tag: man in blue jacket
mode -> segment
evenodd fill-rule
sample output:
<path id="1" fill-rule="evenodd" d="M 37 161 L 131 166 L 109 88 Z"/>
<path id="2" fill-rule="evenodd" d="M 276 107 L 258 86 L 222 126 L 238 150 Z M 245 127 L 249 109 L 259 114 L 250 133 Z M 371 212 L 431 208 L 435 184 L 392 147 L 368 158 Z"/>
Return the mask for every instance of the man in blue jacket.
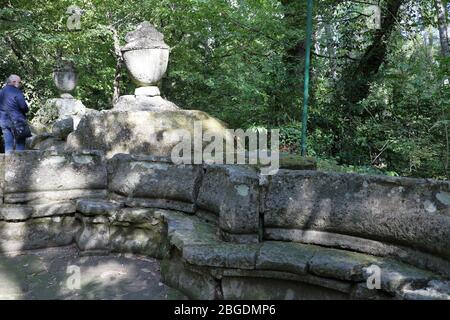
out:
<path id="1" fill-rule="evenodd" d="M 25 138 L 15 139 L 12 129 L 13 122 L 20 120 L 26 121 L 26 114 L 29 110 L 29 109 L 22 92 L 20 89 L 21 79 L 18 75 L 11 75 L 7 80 L 7 84 L 0 92 L 0 126 L 3 136 L 5 148 L 5 153 L 8 153 L 14 150 L 25 150 Z"/>

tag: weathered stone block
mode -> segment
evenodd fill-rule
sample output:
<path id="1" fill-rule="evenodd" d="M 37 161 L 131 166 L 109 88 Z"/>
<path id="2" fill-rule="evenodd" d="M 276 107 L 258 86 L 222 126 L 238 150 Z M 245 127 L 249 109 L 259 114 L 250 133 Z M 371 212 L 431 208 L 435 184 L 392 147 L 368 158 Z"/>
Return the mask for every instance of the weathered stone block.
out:
<path id="1" fill-rule="evenodd" d="M 33 218 L 53 216 L 66 215 L 75 213 L 76 210 L 74 202 L 53 202 L 53 203 L 30 205 L 4 205 L 0 207 L 0 220 L 13 221 L 21 221 Z"/>
<path id="2" fill-rule="evenodd" d="M 303 170 L 315 170 L 317 167 L 317 162 L 315 158 L 309 157 L 304 157 L 296 154 L 292 154 L 280 153 L 279 163 L 280 169 Z"/>
<path id="3" fill-rule="evenodd" d="M 153 89 L 158 87 L 144 87 L 142 88 L 137 88 L 135 92 L 136 95 L 126 95 L 122 96 L 115 102 L 113 110 L 116 111 L 151 111 L 155 112 L 168 111 L 178 111 L 181 109 L 173 103 L 169 101 L 164 99 L 158 95 L 154 95 L 159 92 Z"/>
<path id="4" fill-rule="evenodd" d="M 53 136 L 47 137 L 43 136 L 45 137 L 38 137 L 32 141 L 28 142 L 28 139 L 27 142 L 28 144 L 27 149 L 33 150 L 48 151 L 61 152 L 61 153 L 65 151 L 65 145 L 66 147 L 65 141 L 62 140 Z"/>
<path id="5" fill-rule="evenodd" d="M 217 234 L 217 227 L 200 219 L 195 216 L 189 216 L 180 212 L 164 210 L 158 210 L 161 214 L 167 224 L 168 233 L 170 244 L 182 251 L 184 247 L 192 245 L 206 245 L 220 242 L 219 236 Z"/>
<path id="6" fill-rule="evenodd" d="M 46 105 L 47 103 L 47 108 L 54 108 L 57 110 L 59 119 L 76 116 L 80 117 L 92 110 L 91 109 L 87 109 L 80 100 L 74 99 L 66 99 L 56 98 L 47 100 Z"/>
<path id="7" fill-rule="evenodd" d="M 381 241 L 387 243 L 403 245 L 412 248 L 450 258 L 450 222 L 449 207 L 440 195 L 447 193 L 450 187 L 450 183 L 439 181 L 350 174 L 335 174 L 310 171 L 300 171 L 280 170 L 278 174 L 270 177 L 264 202 L 264 223 L 266 228 L 279 228 L 323 231 Z"/>
<path id="8" fill-rule="evenodd" d="M 262 278 L 261 281 L 265 281 L 265 279 L 282 280 L 286 280 L 292 282 L 298 282 L 324 288 L 329 289 L 343 293 L 350 293 L 352 290 L 352 283 L 335 279 L 319 277 L 311 274 L 303 274 L 287 272 L 283 271 L 263 270 L 224 269 L 221 269 L 222 277 L 239 277 L 258 278 Z"/>
<path id="9" fill-rule="evenodd" d="M 72 243 L 76 234 L 80 227 L 79 222 L 73 217 L 47 217 L 45 218 L 32 219 L 25 222 L 0 222 L 0 247 L 2 252 L 14 251 L 18 251 L 34 249 L 68 245 Z"/>
<path id="10" fill-rule="evenodd" d="M 161 273 L 163 281 L 170 286 L 177 289 L 192 299 L 208 300 L 212 300 L 220 298 L 219 283 L 211 276 L 200 271 L 196 271 L 189 268 L 186 265 L 182 260 L 176 256 L 175 256 L 170 259 L 164 259 L 161 263 Z"/>
<path id="11" fill-rule="evenodd" d="M 120 203 L 105 200 L 85 199 L 79 199 L 76 203 L 76 210 L 84 215 L 89 216 L 101 215 L 112 216 L 120 209 L 121 205 Z"/>
<path id="12" fill-rule="evenodd" d="M 399 294 L 405 287 L 410 288 L 425 287 L 428 282 L 439 277 L 430 272 L 413 267 L 396 261 L 387 259 L 381 262 L 378 266 L 380 267 L 381 285 L 381 289 L 388 293 Z M 366 277 L 373 273 L 367 272 Z"/>
<path id="13" fill-rule="evenodd" d="M 163 108 L 159 111 L 104 111 L 85 115 L 81 120 L 76 130 L 70 134 L 67 140 L 68 148 L 75 150 L 101 150 L 105 152 L 107 159 L 119 153 L 134 154 L 142 154 L 160 156 L 170 156 L 173 148 L 183 140 L 183 136 L 188 133 L 193 137 L 195 121 L 201 122 L 203 132 L 207 131 L 216 136 L 226 136 L 225 125 L 220 121 L 200 111 L 184 110 L 167 110 Z M 137 102 L 142 98 L 136 97 Z M 161 102 L 163 106 L 169 104 Z M 158 108 L 161 103 L 157 103 Z"/>
<path id="14" fill-rule="evenodd" d="M 197 204 L 201 208 L 219 214 L 219 225 L 222 231 L 232 234 L 248 234 L 258 235 L 260 222 L 259 219 L 259 178 L 256 171 L 252 168 L 244 166 L 230 165 L 212 165 L 207 167 L 200 189 Z"/>
<path id="15" fill-rule="evenodd" d="M 259 248 L 258 245 L 243 245 L 227 243 L 222 243 L 218 242 L 218 243 L 207 245 L 191 245 L 183 247 L 183 258 L 188 262 L 194 265 L 200 266 L 221 267 L 228 268 L 251 269 L 255 268 L 256 257 Z"/>
<path id="16" fill-rule="evenodd" d="M 3 204 L 4 187 L 5 181 L 5 156 L 4 154 L 0 154 L 0 205 Z"/>
<path id="17" fill-rule="evenodd" d="M 174 201 L 177 204 L 174 209 L 182 210 L 184 208 L 178 202 L 184 202 L 190 204 L 194 204 L 197 194 L 199 181 L 201 178 L 202 170 L 201 166 L 189 165 L 176 165 L 171 162 L 169 158 L 154 157 L 148 156 L 134 156 L 121 154 L 115 156 L 108 161 L 109 185 L 109 190 L 115 193 L 134 199 L 160 199 L 165 201 L 154 202 L 154 205 L 160 205 L 164 208 L 173 208 L 170 201 Z"/>
<path id="18" fill-rule="evenodd" d="M 26 203 L 31 204 L 38 204 L 58 201 L 73 200 L 80 198 L 94 198 L 92 199 L 104 198 L 108 195 L 106 190 L 97 190 L 79 189 L 77 190 L 46 191 L 34 192 L 15 193 L 5 194 L 4 199 L 5 203 L 12 204 Z"/>
<path id="19" fill-rule="evenodd" d="M 55 121 L 52 127 L 52 134 L 57 138 L 63 140 L 65 140 L 70 133 L 73 132 L 74 128 L 74 122 L 72 117 L 68 117 L 63 119 Z"/>
<path id="20" fill-rule="evenodd" d="M 348 251 L 331 249 L 322 249 L 316 251 L 314 255 L 309 262 L 309 270 L 310 272 L 319 276 L 349 281 L 362 281 L 366 279 L 365 268 L 373 264 L 380 264 L 379 260 L 374 257 L 358 253 Z"/>
<path id="21" fill-rule="evenodd" d="M 157 209 L 133 208 L 124 208 L 117 211 L 112 218 L 113 223 L 127 223 L 135 225 L 139 225 L 143 226 L 148 225 L 151 229 L 151 226 L 156 226 L 160 225 L 161 226 L 164 224 L 163 219 Z"/>
<path id="22" fill-rule="evenodd" d="M 4 206 L 0 207 L 0 220 L 13 221 L 21 221 L 26 220 L 30 218 L 33 212 L 33 210 L 31 206 L 24 206 L 17 205 L 13 206 Z"/>
<path id="23" fill-rule="evenodd" d="M 292 243 L 274 242 L 264 242 L 260 249 L 256 264 L 256 269 L 275 270 L 284 271 L 299 274 L 306 274 L 308 271 L 308 264 L 318 248 L 312 246 Z"/>
<path id="24" fill-rule="evenodd" d="M 223 241 L 236 243 L 241 244 L 247 244 L 258 243 L 260 239 L 260 235 L 255 233 L 256 234 L 239 234 L 229 233 L 222 230 L 219 230 L 219 232 L 220 236 Z"/>
<path id="25" fill-rule="evenodd" d="M 193 203 L 189 203 L 175 200 L 165 199 L 159 199 L 137 198 L 133 198 L 125 200 L 125 205 L 129 207 L 157 208 L 174 210 L 189 213 L 194 213 L 196 210 L 196 205 Z"/>
<path id="26" fill-rule="evenodd" d="M 61 153 L 49 151 L 26 151 L 9 154 L 5 158 L 5 194 L 17 193 L 78 190 L 87 190 L 106 189 L 107 179 L 106 165 L 100 152 Z"/>
<path id="27" fill-rule="evenodd" d="M 222 287 L 224 299 L 229 300 L 288 300 L 335 300 L 348 299 L 348 295 L 343 293 L 325 288 L 299 282 L 295 282 L 283 280 L 265 279 L 262 282 L 260 278 L 238 277 L 225 277 L 222 281 Z"/>
<path id="28" fill-rule="evenodd" d="M 152 227 L 154 228 L 136 228 L 132 226 L 121 226 L 113 225 L 110 229 L 111 235 L 110 240 L 112 252 L 129 253 L 140 254 L 160 259 L 164 257 L 168 253 L 167 236 L 164 226 L 159 224 Z"/>
<path id="29" fill-rule="evenodd" d="M 345 249 L 351 251 L 366 253 L 376 256 L 385 257 L 389 257 L 417 267 L 423 269 L 432 271 L 444 277 L 450 277 L 450 261 L 431 254 L 422 252 L 403 246 L 390 244 L 368 239 L 329 232 L 310 230 L 289 229 L 269 228 L 265 228 L 264 233 L 264 239 L 283 241 L 289 241 Z"/>
<path id="30" fill-rule="evenodd" d="M 395 295 L 389 294 L 381 290 L 373 289 L 368 289 L 367 283 L 363 282 L 365 283 L 356 283 L 350 295 L 350 299 L 355 300 L 390 300 L 395 299 Z"/>
<path id="31" fill-rule="evenodd" d="M 433 280 L 428 283 L 426 287 L 420 288 L 419 289 L 407 288 L 403 289 L 399 295 L 404 299 L 415 300 L 450 300 L 450 281 L 443 281 Z"/>
<path id="32" fill-rule="evenodd" d="M 195 215 L 201 219 L 210 223 L 217 225 L 219 224 L 219 215 L 212 212 L 200 209 L 197 208 Z"/>
<path id="33" fill-rule="evenodd" d="M 107 219 L 103 219 L 95 220 L 97 218 L 85 218 L 79 216 L 78 219 L 82 221 L 82 226 L 80 230 L 77 234 L 75 239 L 77 245 L 80 250 L 85 251 L 93 251 L 108 252 L 110 249 L 110 228 Z"/>

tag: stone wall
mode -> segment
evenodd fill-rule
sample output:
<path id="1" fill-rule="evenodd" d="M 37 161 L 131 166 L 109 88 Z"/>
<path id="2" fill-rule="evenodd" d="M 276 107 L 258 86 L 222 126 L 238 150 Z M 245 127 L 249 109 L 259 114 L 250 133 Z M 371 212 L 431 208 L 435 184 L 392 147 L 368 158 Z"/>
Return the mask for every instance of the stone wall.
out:
<path id="1" fill-rule="evenodd" d="M 118 154 L 108 161 L 108 186 L 111 193 L 125 199 L 127 205 L 134 206 L 165 208 L 194 213 L 199 184 L 203 174 L 201 166 L 187 165 L 176 165 L 171 162 L 169 158 L 162 157 L 142 156 L 134 156 L 122 154 Z"/>
<path id="2" fill-rule="evenodd" d="M 102 154 L 94 151 L 70 153 L 60 153 L 53 151 L 27 151 L 23 152 L 18 152 L 5 157 L 3 169 L 5 173 L 4 177 L 3 196 L 4 203 L 37 203 L 55 200 L 66 200 L 73 199 L 85 196 L 106 196 L 107 182 L 107 174 L 104 160 Z"/>
<path id="3" fill-rule="evenodd" d="M 107 196 L 107 176 L 105 164 L 102 154 L 98 152 L 60 153 L 49 151 L 44 152 L 32 151 L 10 154 L 2 158 L 0 171 L 4 173 L 1 178 L 1 191 L 3 204 L 0 208 L 0 241 L 1 251 L 16 251 L 72 244 L 80 228 L 80 221 L 75 217 L 76 207 L 73 200 L 82 197 L 92 197 L 103 198 Z"/>
<path id="4" fill-rule="evenodd" d="M 359 237 L 403 245 L 450 258 L 450 247 L 442 246 L 443 243 L 450 243 L 450 208 L 443 198 L 448 194 L 448 183 L 433 181 L 385 177 L 367 177 L 359 175 L 331 174 L 303 171 L 289 171 L 283 170 L 278 174 L 271 177 L 267 187 L 263 205 L 265 227 L 271 229 L 268 233 L 268 237 L 276 237 L 276 229 L 315 230 Z M 291 236 L 284 236 L 297 241 L 294 231 Z"/>
<path id="5" fill-rule="evenodd" d="M 0 251 L 13 251 L 76 244 L 82 253 L 107 254 L 111 252 L 129 252 L 163 259 L 163 277 L 168 284 L 176 287 L 192 298 L 281 298 L 285 299 L 332 298 L 445 298 L 450 272 L 450 184 L 442 181 L 324 173 L 315 171 L 280 170 L 275 176 L 261 176 L 256 167 L 220 165 L 174 165 L 169 158 L 118 154 L 108 160 L 98 151 L 63 153 L 47 151 L 28 151 L 0 157 Z M 365 283 L 370 265 L 379 266 L 383 270 L 380 290 L 367 290 Z"/>
<path id="6" fill-rule="evenodd" d="M 203 112 L 195 110 L 176 110 L 164 107 L 160 111 L 158 106 L 154 106 L 150 102 L 149 110 L 128 112 L 120 111 L 120 106 L 112 110 L 89 113 L 82 118 L 76 130 L 67 137 L 67 148 L 71 150 L 93 149 L 104 150 L 108 158 L 120 153 L 137 154 L 149 154 L 159 156 L 170 156 L 174 147 L 182 141 L 183 135 L 189 134 L 194 138 L 196 121 L 200 124 L 200 132 L 208 132 L 216 136 L 232 138 L 226 131 L 225 123 Z M 158 99 L 163 101 L 162 97 L 139 97 L 141 105 L 145 109 L 145 99 Z M 131 106 L 129 102 L 123 101 L 128 110 Z M 203 142 L 205 147 L 207 142 Z"/>
<path id="7" fill-rule="evenodd" d="M 422 267 L 428 267 L 449 276 L 450 266 L 447 261 L 450 260 L 450 229 L 449 182 L 420 179 L 397 178 L 378 176 L 365 176 L 354 174 L 334 174 L 311 171 L 299 171 L 281 170 L 277 175 L 270 177 L 264 189 L 264 200 L 261 204 L 264 218 L 264 239 L 291 241 L 336 247 L 383 256 L 391 256 Z"/>

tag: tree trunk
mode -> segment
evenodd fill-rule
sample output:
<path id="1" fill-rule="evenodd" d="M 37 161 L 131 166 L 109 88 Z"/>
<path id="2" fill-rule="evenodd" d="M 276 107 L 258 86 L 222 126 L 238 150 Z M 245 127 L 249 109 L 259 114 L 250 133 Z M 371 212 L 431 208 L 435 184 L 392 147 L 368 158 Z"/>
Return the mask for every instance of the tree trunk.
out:
<path id="1" fill-rule="evenodd" d="M 335 110 L 339 115 L 339 122 L 332 126 L 332 130 L 334 135 L 332 151 L 334 155 L 339 155 L 343 163 L 354 163 L 362 160 L 354 158 L 356 146 L 354 140 L 356 129 L 360 123 L 364 122 L 365 118 L 372 115 L 367 112 L 361 112 L 357 104 L 369 96 L 370 90 L 370 86 L 384 61 L 385 61 L 388 49 L 388 41 L 398 19 L 401 6 L 405 0 L 387 0 L 385 5 L 382 9 L 381 24 L 380 28 L 375 31 L 372 42 L 367 48 L 360 59 L 350 65 L 343 71 L 342 76 L 336 87 L 335 99 L 337 111 Z"/>
<path id="2" fill-rule="evenodd" d="M 381 28 L 376 31 L 373 42 L 366 50 L 362 57 L 356 65 L 352 65 L 344 71 L 342 79 L 343 84 L 341 93 L 338 98 L 345 109 L 350 110 L 359 102 L 367 97 L 369 93 L 370 85 L 386 57 L 388 46 L 388 40 L 399 16 L 399 10 L 404 0 L 388 0 L 384 10 L 382 10 L 381 24 Z"/>
<path id="3" fill-rule="evenodd" d="M 276 100 L 277 110 L 273 111 L 278 115 L 282 114 L 289 115 L 283 121 L 295 119 L 299 120 L 301 116 L 300 106 L 299 103 L 302 90 L 303 80 L 303 69 L 306 53 L 306 40 L 292 32 L 286 40 L 283 57 L 283 61 L 285 73 L 285 77 L 283 81 L 279 83 L 276 89 Z M 283 19 L 287 30 L 303 30 L 306 24 L 306 20 L 302 17 L 300 7 L 303 5 L 297 0 L 281 0 L 284 10 L 284 15 Z M 269 115 L 270 118 L 274 119 L 279 117 Z M 281 106 L 281 110 L 277 109 Z"/>
<path id="4" fill-rule="evenodd" d="M 433 58 L 434 36 L 433 38 L 433 29 L 430 25 L 430 27 L 425 28 L 423 32 L 423 38 L 425 51 L 428 58 L 432 60 Z"/>
<path id="5" fill-rule="evenodd" d="M 26 53 L 19 44 L 14 38 L 8 35 L 7 34 L 4 38 L 6 42 L 7 43 L 8 43 L 12 51 L 16 57 L 20 65 L 24 70 L 23 70 L 29 77 L 33 77 L 37 68 L 38 63 L 36 59 L 32 56 Z M 27 64 L 26 58 L 28 58 L 30 62 L 31 60 L 31 65 Z"/>
<path id="6" fill-rule="evenodd" d="M 434 0 L 434 4 L 437 12 L 438 20 L 438 26 L 440 39 L 441 49 L 441 54 L 444 58 L 449 56 L 449 49 L 448 28 L 447 19 L 445 11 L 445 7 L 442 0 Z M 444 167 L 445 173 L 448 179 L 449 171 L 449 141 L 448 126 L 448 122 L 444 122 L 444 128 L 445 142 L 446 146 L 444 160 Z M 444 113 L 443 117 L 446 119 Z"/>
<path id="7" fill-rule="evenodd" d="M 296 67 L 298 67 L 299 63 L 303 61 L 306 53 L 305 43 L 305 39 L 300 39 L 297 37 L 292 37 L 287 40 L 286 50 L 285 54 L 284 59 L 289 68 L 288 70 L 291 72 L 295 71 Z M 299 14 L 297 10 L 298 5 L 296 0 L 282 0 L 281 2 L 284 8 L 284 20 L 286 24 L 289 29 L 301 29 L 305 26 L 303 25 L 304 20 Z"/>
<path id="8" fill-rule="evenodd" d="M 329 60 L 331 71 L 331 76 L 334 82 L 337 78 L 337 69 L 336 52 L 333 41 L 333 35 L 332 26 L 329 22 L 325 22 L 325 29 L 327 45 L 327 54 L 329 58 Z"/>
<path id="9" fill-rule="evenodd" d="M 116 60 L 115 73 L 113 85 L 113 103 L 117 101 L 120 96 L 120 92 L 121 74 L 123 62 L 123 58 L 120 46 L 120 42 L 118 32 L 116 28 L 110 25 L 109 29 L 111 32 L 113 37 L 114 45 L 114 52 L 116 56 Z"/>
<path id="10" fill-rule="evenodd" d="M 445 8 L 442 0 L 435 0 L 434 2 L 438 17 L 438 26 L 440 38 L 442 56 L 447 57 L 449 54 L 449 48 L 448 29 L 447 20 L 445 10 Z"/>
<path id="11" fill-rule="evenodd" d="M 444 131 L 446 143 L 446 148 L 444 164 L 444 169 L 448 180 L 449 178 L 449 153 L 450 155 L 449 143 L 448 124 L 449 123 L 445 122 L 444 127 Z"/>
<path id="12" fill-rule="evenodd" d="M 121 77 L 122 63 L 123 62 L 118 59 L 117 59 L 115 68 L 115 72 L 113 86 L 113 97 L 112 99 L 114 104 L 119 98 L 120 96 L 120 89 Z"/>

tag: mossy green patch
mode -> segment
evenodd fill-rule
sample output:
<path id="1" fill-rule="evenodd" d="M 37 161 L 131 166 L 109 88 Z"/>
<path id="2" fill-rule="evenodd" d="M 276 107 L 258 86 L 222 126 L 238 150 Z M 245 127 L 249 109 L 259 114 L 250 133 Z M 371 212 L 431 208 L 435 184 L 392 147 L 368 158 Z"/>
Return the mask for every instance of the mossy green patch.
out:
<path id="1" fill-rule="evenodd" d="M 280 153 L 280 168 L 282 169 L 301 170 L 316 170 L 317 168 L 317 162 L 315 158 L 311 157 L 304 157 L 300 155 L 294 154 L 290 154 Z"/>

